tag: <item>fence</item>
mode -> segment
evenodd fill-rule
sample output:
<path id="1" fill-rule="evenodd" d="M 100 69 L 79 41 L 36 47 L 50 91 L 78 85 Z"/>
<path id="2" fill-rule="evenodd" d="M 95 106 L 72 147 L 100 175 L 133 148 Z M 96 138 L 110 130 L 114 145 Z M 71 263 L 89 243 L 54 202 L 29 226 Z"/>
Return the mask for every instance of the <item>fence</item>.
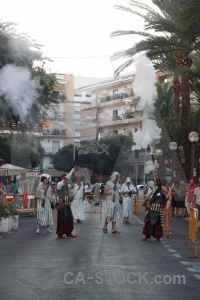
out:
<path id="1" fill-rule="evenodd" d="M 139 197 L 137 196 L 135 196 L 134 207 L 134 213 L 137 217 L 139 213 Z"/>
<path id="2" fill-rule="evenodd" d="M 189 235 L 188 244 L 189 250 L 191 247 L 191 240 L 194 244 L 194 257 L 197 257 L 198 249 L 198 216 L 199 214 L 198 209 L 192 208 L 190 208 L 190 212 L 189 227 Z"/>
<path id="3" fill-rule="evenodd" d="M 171 235 L 170 229 L 171 213 L 171 202 L 172 198 L 170 196 L 165 210 L 166 215 L 165 218 L 165 230 L 167 238 L 169 238 L 170 233 Z"/>
<path id="4" fill-rule="evenodd" d="M 91 214 L 99 214 L 100 216 L 100 220 L 102 220 L 102 202 L 103 198 L 100 194 L 99 198 L 99 202 L 97 203 L 96 204 L 93 200 L 93 197 L 98 197 L 98 195 L 94 195 L 96 194 L 92 195 L 86 195 L 85 198 L 85 208 L 84 213 Z"/>
<path id="5" fill-rule="evenodd" d="M 12 205 L 15 210 L 19 213 L 29 213 L 34 214 L 36 211 L 36 203 L 34 197 L 34 195 L 30 194 L 4 194 L 2 195 L 1 196 L 1 200 L 4 204 L 11 205 Z"/>

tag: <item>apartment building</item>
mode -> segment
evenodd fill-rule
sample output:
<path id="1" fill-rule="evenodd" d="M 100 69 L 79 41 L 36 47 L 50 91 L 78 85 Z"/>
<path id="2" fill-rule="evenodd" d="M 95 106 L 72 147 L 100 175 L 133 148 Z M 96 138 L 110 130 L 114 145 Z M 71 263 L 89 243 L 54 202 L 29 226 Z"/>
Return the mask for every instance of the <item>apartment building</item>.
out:
<path id="1" fill-rule="evenodd" d="M 59 92 L 60 99 L 58 104 L 53 105 L 53 107 L 47 111 L 48 117 L 43 123 L 43 127 L 42 132 L 38 137 L 44 150 L 44 153 L 41 168 L 44 169 L 53 168 L 52 161 L 52 156 L 61 148 L 74 142 L 74 120 L 73 122 L 74 114 L 74 79 L 73 75 L 69 74 L 59 74 L 59 72 L 56 76 L 58 82 L 55 89 Z"/>
<path id="2" fill-rule="evenodd" d="M 52 162 L 52 158 L 55 153 L 61 148 L 70 144 L 79 145 L 80 143 L 80 108 L 82 104 L 89 104 L 91 96 L 89 93 L 85 93 L 81 94 L 79 89 L 81 85 L 90 84 L 96 82 L 100 80 L 99 78 L 94 78 L 79 76 L 74 76 L 71 74 L 67 74 L 57 73 L 56 76 L 58 82 L 56 86 L 55 90 L 59 92 L 60 99 L 58 104 L 53 105 L 53 107 L 47 111 L 48 117 L 43 123 L 43 128 L 42 132 L 38 137 L 44 150 L 44 153 L 42 163 L 40 167 L 44 170 L 53 168 Z"/>
<path id="3" fill-rule="evenodd" d="M 90 91 L 81 91 L 81 87 L 89 84 L 93 84 L 103 80 L 101 79 L 103 78 L 97 78 L 81 76 L 74 76 L 74 130 L 75 146 L 79 146 L 80 144 L 80 137 L 82 124 L 81 123 L 81 107 L 84 105 L 90 104 L 91 102 L 91 95 Z"/>
<path id="4" fill-rule="evenodd" d="M 123 75 L 116 78 L 110 78 L 92 85 L 81 88 L 82 92 L 86 92 L 91 93 L 91 104 L 87 104 L 81 107 L 81 119 L 82 125 L 80 142 L 94 141 L 104 137 L 119 134 L 131 134 L 141 126 L 142 118 L 142 108 L 136 107 L 138 100 L 133 91 L 133 83 L 134 77 L 133 74 Z"/>

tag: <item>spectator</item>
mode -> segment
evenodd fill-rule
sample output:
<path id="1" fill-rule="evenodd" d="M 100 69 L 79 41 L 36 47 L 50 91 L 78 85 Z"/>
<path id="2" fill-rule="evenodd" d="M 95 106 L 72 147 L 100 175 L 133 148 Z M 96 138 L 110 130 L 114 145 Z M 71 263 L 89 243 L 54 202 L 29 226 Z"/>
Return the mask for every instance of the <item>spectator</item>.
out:
<path id="1" fill-rule="evenodd" d="M 96 180 L 95 184 L 94 184 L 92 189 L 91 194 L 93 194 L 93 199 L 95 203 L 95 205 L 99 205 L 100 201 L 100 185 L 98 181 Z"/>
<path id="2" fill-rule="evenodd" d="M 199 182 L 197 187 L 195 188 L 194 193 L 195 208 L 198 209 L 199 213 L 199 221 L 200 219 L 200 182 Z"/>
<path id="3" fill-rule="evenodd" d="M 91 204 L 92 200 L 91 192 L 92 190 L 92 186 L 90 182 L 88 182 L 85 187 L 85 195 L 89 203 L 90 202 Z"/>
<path id="4" fill-rule="evenodd" d="M 189 219 L 190 215 L 190 208 L 193 207 L 194 197 L 194 192 L 195 188 L 199 187 L 198 186 L 194 181 L 193 177 L 191 180 L 190 178 L 189 185 L 187 191 L 186 199 L 185 204 L 187 211 L 187 216 Z"/>

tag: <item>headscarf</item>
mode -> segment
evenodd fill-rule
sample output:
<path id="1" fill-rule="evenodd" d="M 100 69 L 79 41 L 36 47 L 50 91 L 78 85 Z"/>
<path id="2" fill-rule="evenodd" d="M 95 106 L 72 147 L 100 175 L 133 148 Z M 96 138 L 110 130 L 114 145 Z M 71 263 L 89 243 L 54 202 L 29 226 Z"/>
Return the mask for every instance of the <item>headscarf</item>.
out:
<path id="1" fill-rule="evenodd" d="M 119 177 L 119 173 L 117 172 L 113 172 L 111 176 L 110 175 L 110 180 L 113 181 L 115 180 L 118 175 Z"/>
<path id="2" fill-rule="evenodd" d="M 148 184 L 149 187 L 153 189 L 154 185 L 154 181 L 149 181 Z"/>
<path id="3" fill-rule="evenodd" d="M 131 183 L 131 181 L 130 177 L 127 177 L 126 179 L 126 183 Z"/>

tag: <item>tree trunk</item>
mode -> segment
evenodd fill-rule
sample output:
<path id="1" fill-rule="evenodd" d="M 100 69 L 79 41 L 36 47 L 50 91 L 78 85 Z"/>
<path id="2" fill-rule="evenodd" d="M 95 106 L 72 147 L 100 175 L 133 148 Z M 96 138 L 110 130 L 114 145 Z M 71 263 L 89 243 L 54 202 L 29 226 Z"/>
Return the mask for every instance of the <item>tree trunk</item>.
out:
<path id="1" fill-rule="evenodd" d="M 174 111 L 175 117 L 177 117 L 178 119 L 179 115 L 179 104 L 180 94 L 181 88 L 179 80 L 176 78 L 174 78 L 173 81 L 173 85 L 174 101 Z"/>
<path id="2" fill-rule="evenodd" d="M 188 76 L 187 74 L 183 74 L 181 77 L 181 86 L 182 106 L 182 121 L 183 119 L 186 123 L 188 120 L 188 114 L 190 110 L 190 98 L 189 81 Z M 188 126 L 182 125 L 182 143 L 183 145 L 185 162 L 183 167 L 186 178 L 189 180 L 190 176 L 190 173 L 191 163 L 189 158 L 191 157 L 191 147 L 190 142 L 188 138 L 189 131 L 187 127 Z"/>

